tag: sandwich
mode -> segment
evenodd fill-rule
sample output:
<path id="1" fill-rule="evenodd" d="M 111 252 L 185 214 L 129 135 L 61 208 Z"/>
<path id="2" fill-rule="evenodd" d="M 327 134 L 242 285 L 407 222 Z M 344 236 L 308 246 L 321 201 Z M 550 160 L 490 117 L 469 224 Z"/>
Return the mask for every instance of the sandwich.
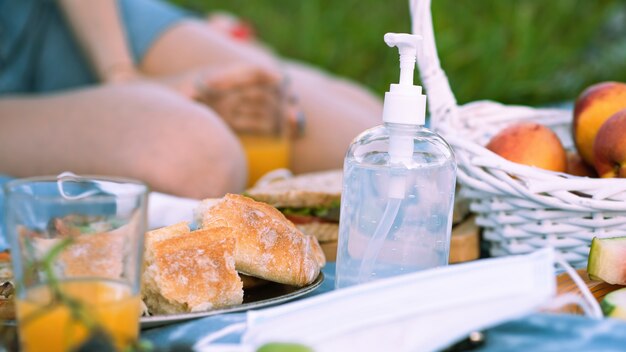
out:
<path id="1" fill-rule="evenodd" d="M 300 287 L 307 285 L 315 280 L 325 263 L 325 258 L 322 250 L 316 238 L 302 233 L 294 224 L 286 219 L 284 215 L 275 208 L 267 204 L 255 201 L 245 196 L 234 194 L 228 194 L 220 200 L 210 199 L 202 201 L 196 212 L 196 220 L 201 229 L 212 229 L 216 227 L 226 227 L 231 229 L 236 239 L 235 263 L 237 271 L 243 274 L 283 284 Z"/>
<path id="2" fill-rule="evenodd" d="M 275 207 L 284 214 L 286 218 L 293 222 L 303 233 L 314 236 L 320 242 L 328 260 L 334 260 L 336 253 L 338 235 L 341 193 L 342 187 L 342 170 L 326 171 L 299 175 L 256 184 L 253 188 L 247 190 L 244 194 L 258 201 L 264 202 Z"/>

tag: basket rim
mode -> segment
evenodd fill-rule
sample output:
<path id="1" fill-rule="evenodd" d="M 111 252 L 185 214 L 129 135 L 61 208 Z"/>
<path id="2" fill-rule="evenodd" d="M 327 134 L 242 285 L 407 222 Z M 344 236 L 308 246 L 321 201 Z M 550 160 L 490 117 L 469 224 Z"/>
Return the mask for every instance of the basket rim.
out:
<path id="1" fill-rule="evenodd" d="M 551 197 L 560 201 L 560 205 L 571 211 L 626 211 L 626 179 L 613 179 L 590 178 L 545 170 L 530 166 L 511 162 L 488 150 L 478 143 L 476 136 L 480 132 L 484 136 L 488 132 L 471 129 L 472 124 L 478 124 L 476 117 L 487 113 L 493 115 L 489 127 L 495 126 L 495 120 L 502 124 L 504 120 L 515 121 L 522 119 L 531 120 L 528 115 L 537 114 L 536 120 L 554 115 L 553 126 L 567 124 L 571 125 L 571 117 L 565 119 L 564 108 L 536 108 L 520 105 L 506 105 L 487 100 L 458 105 L 445 74 L 441 67 L 436 47 L 431 12 L 431 0 L 409 0 L 413 33 L 423 36 L 423 49 L 418 56 L 417 61 L 421 78 L 428 93 L 428 103 L 433 128 L 441 133 L 454 148 L 461 171 L 461 178 L 466 177 L 466 181 L 476 175 L 489 176 L 494 185 L 483 185 L 482 190 L 495 195 L 504 194 L 514 197 L 524 197 L 537 203 L 559 208 L 559 205 L 543 197 Z M 483 182 L 479 177 L 477 182 Z"/>

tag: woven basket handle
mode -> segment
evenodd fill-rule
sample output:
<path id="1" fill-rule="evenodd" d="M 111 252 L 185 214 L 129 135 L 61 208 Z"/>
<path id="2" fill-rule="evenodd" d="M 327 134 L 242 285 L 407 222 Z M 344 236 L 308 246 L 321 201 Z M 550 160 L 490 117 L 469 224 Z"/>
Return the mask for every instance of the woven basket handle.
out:
<path id="1" fill-rule="evenodd" d="M 419 67 L 419 71 L 422 82 L 425 87 L 428 97 L 429 109 L 431 117 L 431 126 L 435 129 L 439 129 L 446 125 L 451 126 L 449 119 L 455 119 L 457 112 L 457 105 L 456 100 L 452 91 L 447 77 L 441 67 L 437 52 L 432 21 L 431 10 L 431 0 L 409 0 L 412 23 L 412 33 L 423 36 L 423 50 L 418 52 L 417 62 Z"/>

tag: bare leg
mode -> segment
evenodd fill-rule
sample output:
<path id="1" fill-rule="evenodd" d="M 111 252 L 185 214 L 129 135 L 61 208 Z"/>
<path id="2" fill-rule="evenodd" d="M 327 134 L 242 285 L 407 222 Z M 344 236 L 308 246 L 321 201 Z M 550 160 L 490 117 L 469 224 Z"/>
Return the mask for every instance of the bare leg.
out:
<path id="1" fill-rule="evenodd" d="M 286 68 L 287 72 L 293 80 L 299 79 L 306 80 L 308 84 L 315 87 L 320 86 L 331 90 L 332 93 L 336 94 L 350 103 L 365 109 L 370 110 L 369 115 L 373 113 L 382 113 L 382 107 L 380 98 L 375 95 L 364 87 L 346 79 L 336 76 L 330 74 L 310 65 L 300 62 L 283 60 L 283 64 Z"/>
<path id="2" fill-rule="evenodd" d="M 265 50 L 253 45 L 244 44 L 234 41 L 199 21 L 185 21 L 167 31 L 149 50 L 141 64 L 142 71 L 150 75 L 157 76 L 180 74 L 187 74 L 191 71 L 201 72 L 204 67 L 236 62 L 256 63 L 273 67 L 280 67 L 288 73 L 294 91 L 307 118 L 307 129 L 304 136 L 295 141 L 291 169 L 297 173 L 341 167 L 343 158 L 350 141 L 360 132 L 379 123 L 382 110 L 381 101 L 361 87 L 347 81 L 339 79 L 307 66 L 291 62 L 281 62 Z"/>
<path id="3" fill-rule="evenodd" d="M 292 170 L 296 173 L 330 169 L 341 168 L 345 154 L 351 141 L 360 133 L 369 128 L 381 123 L 382 105 L 365 91 L 345 81 L 327 76 L 324 73 L 302 65 L 289 64 L 287 68 L 295 91 L 299 98 L 300 104 L 306 115 L 306 128 L 303 136 L 294 141 L 291 165 Z"/>
<path id="4" fill-rule="evenodd" d="M 244 44 L 234 41 L 229 37 L 209 27 L 205 22 L 197 20 L 185 20 L 169 29 L 156 41 L 148 51 L 140 64 L 142 72 L 153 76 L 174 75 L 179 74 L 188 70 L 212 65 L 239 62 L 251 63 L 274 68 L 278 67 L 279 63 L 272 53 L 257 46 Z"/>
<path id="5" fill-rule="evenodd" d="M 241 192 L 246 180 L 245 159 L 240 145 L 225 124 L 210 110 L 158 86 L 138 82 L 137 84 L 107 86 L 39 97 L 5 97 L 0 100 L 0 114 L 2 121 L 0 132 L 0 172 L 20 177 L 45 174 L 57 174 L 63 171 L 71 171 L 81 174 L 98 174 L 124 176 L 144 180 L 155 190 L 183 196 L 198 198 L 220 196 L 227 192 Z"/>

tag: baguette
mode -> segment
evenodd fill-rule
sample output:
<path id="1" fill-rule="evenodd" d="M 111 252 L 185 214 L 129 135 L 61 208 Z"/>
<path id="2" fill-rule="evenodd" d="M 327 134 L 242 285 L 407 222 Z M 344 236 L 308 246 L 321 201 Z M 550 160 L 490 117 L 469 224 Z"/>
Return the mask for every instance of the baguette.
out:
<path id="1" fill-rule="evenodd" d="M 236 240 L 232 235 L 232 230 L 224 227 L 217 227 L 190 232 L 187 223 L 181 223 L 148 232 L 146 238 L 145 266 L 143 276 L 142 296 L 151 314 L 168 314 L 211 310 L 241 304 L 243 300 L 242 282 L 235 269 L 234 257 Z"/>
<path id="2" fill-rule="evenodd" d="M 114 232 L 104 232 L 93 234 L 74 237 L 72 243 L 59 255 L 60 261 L 64 267 L 64 275 L 67 277 L 101 277 L 113 279 L 118 279 L 123 276 L 124 262 L 123 258 L 124 254 L 125 238 L 122 233 Z M 44 239 L 40 241 L 50 241 L 57 244 L 58 239 Z"/>
<path id="3" fill-rule="evenodd" d="M 224 226 L 231 228 L 237 239 L 235 260 L 237 270 L 244 274 L 284 284 L 301 287 L 311 283 L 319 274 L 321 268 L 325 263 L 324 254 L 316 238 L 312 236 L 304 234 L 279 211 L 275 208 L 269 205 L 241 195 L 227 194 L 224 198 L 216 202 L 212 199 L 203 201 L 196 213 L 199 217 L 198 221 L 202 228 L 207 229 Z"/>
<path id="4" fill-rule="evenodd" d="M 13 276 L 10 254 L 5 251 L 0 253 L 0 320 L 7 319 L 15 319 L 14 289 Z"/>

